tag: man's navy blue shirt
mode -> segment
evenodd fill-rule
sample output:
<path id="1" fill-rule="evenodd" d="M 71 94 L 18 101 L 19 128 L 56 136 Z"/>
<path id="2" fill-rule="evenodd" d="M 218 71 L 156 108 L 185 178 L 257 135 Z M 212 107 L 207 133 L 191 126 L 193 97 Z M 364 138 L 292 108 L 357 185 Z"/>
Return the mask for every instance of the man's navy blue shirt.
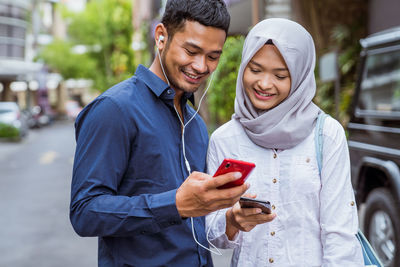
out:
<path id="1" fill-rule="evenodd" d="M 193 239 L 190 219 L 182 219 L 177 210 L 175 200 L 176 191 L 188 175 L 183 158 L 180 121 L 173 106 L 174 90 L 144 66 L 138 66 L 135 76 L 114 86 L 98 97 L 81 112 L 76 121 L 76 146 L 71 193 L 70 219 L 75 230 L 80 236 L 99 236 L 99 266 L 213 266 L 209 252 L 197 245 Z M 203 121 L 197 114 L 185 129 L 185 151 L 192 171 L 206 172 L 206 156 L 208 141 L 208 134 Z M 194 218 L 195 233 L 198 241 L 207 246 L 204 217 Z M 182 101 L 182 108 L 185 122 L 193 116 L 194 110 L 186 103 L 191 94 L 184 94 Z"/>

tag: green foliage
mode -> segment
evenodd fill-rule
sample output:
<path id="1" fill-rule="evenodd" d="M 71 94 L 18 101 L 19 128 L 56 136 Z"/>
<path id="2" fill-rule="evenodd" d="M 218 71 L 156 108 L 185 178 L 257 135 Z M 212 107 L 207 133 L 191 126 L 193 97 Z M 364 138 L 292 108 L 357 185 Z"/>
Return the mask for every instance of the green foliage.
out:
<path id="1" fill-rule="evenodd" d="M 141 45 L 143 46 L 141 48 L 134 51 L 134 65 L 137 66 L 140 64 L 147 65 L 151 65 L 153 56 L 151 51 L 155 49 L 149 45 L 152 43 L 152 35 L 149 35 L 149 31 L 150 27 L 149 22 L 143 21 L 140 26 L 138 30 L 138 31 L 134 33 L 139 35 L 142 41 Z"/>
<path id="2" fill-rule="evenodd" d="M 236 93 L 236 81 L 241 59 L 241 54 L 244 41 L 244 37 L 242 36 L 236 37 L 232 36 L 227 38 L 224 48 L 217 70 L 216 70 L 211 92 L 208 96 L 209 111 L 212 124 L 219 125 L 224 123 L 229 120 L 234 111 L 234 101 Z"/>
<path id="3" fill-rule="evenodd" d="M 62 9 L 65 20 L 69 22 L 68 32 L 71 42 L 60 41 L 56 41 L 45 48 L 39 57 L 53 69 L 60 72 L 64 78 L 89 78 L 93 80 L 95 88 L 101 91 L 105 90 L 116 83 L 131 76 L 134 68 L 132 51 L 130 46 L 133 31 L 132 22 L 132 9 L 130 0 L 97 0 L 88 2 L 85 10 L 79 13 L 72 13 Z M 85 45 L 88 51 L 84 54 L 78 55 L 71 52 L 71 48 L 75 45 Z"/>
<path id="4" fill-rule="evenodd" d="M 19 130 L 16 128 L 10 125 L 2 123 L 0 123 L 0 138 L 18 138 L 19 136 Z"/>
<path id="5" fill-rule="evenodd" d="M 347 26 L 339 25 L 334 28 L 331 34 L 332 46 L 339 51 L 338 60 L 340 75 L 340 86 L 339 115 L 338 119 L 343 125 L 347 124 L 349 117 L 348 113 L 355 87 L 356 71 L 361 48 L 359 41 L 362 35 L 362 29 L 360 25 L 353 25 Z M 335 114 L 334 89 L 334 83 L 323 83 L 319 80 L 319 76 L 317 71 L 317 94 L 315 100 L 318 105 L 326 112 L 333 115 Z"/>
<path id="6" fill-rule="evenodd" d="M 77 54 L 72 52 L 72 44 L 68 42 L 60 40 L 55 40 L 39 53 L 38 57 L 45 62 L 52 70 L 62 74 L 65 79 L 74 78 L 94 78 L 95 76 L 92 71 L 96 68 L 96 62 L 93 58 L 86 54 Z"/>

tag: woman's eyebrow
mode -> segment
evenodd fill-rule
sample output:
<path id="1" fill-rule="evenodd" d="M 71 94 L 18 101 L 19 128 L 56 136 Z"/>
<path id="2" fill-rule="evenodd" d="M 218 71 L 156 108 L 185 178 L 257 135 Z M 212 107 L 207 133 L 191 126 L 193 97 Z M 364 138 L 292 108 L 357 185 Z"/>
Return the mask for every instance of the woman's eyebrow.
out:
<path id="1" fill-rule="evenodd" d="M 253 60 L 250 60 L 249 64 L 252 64 L 260 68 L 262 68 L 262 65 Z"/>
<path id="2" fill-rule="evenodd" d="M 262 64 L 255 62 L 257 61 L 251 60 L 250 59 L 249 65 L 250 63 L 260 68 L 263 68 Z M 285 68 L 276 68 L 273 70 L 278 71 L 289 71 L 288 68 L 284 67 Z"/>

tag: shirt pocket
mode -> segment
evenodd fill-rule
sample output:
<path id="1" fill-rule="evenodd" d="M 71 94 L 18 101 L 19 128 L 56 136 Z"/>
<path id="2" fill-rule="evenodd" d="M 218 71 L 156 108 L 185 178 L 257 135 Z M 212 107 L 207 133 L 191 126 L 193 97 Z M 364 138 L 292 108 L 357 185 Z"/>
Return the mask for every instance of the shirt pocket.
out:
<path id="1" fill-rule="evenodd" d="M 288 183 L 288 187 L 289 191 L 286 195 L 289 201 L 297 201 L 301 200 L 305 198 L 310 194 L 319 194 L 321 186 L 321 182 L 318 168 L 317 163 L 315 156 L 305 155 L 293 155 L 289 161 L 285 164 L 288 164 L 288 177 L 282 177 Z"/>

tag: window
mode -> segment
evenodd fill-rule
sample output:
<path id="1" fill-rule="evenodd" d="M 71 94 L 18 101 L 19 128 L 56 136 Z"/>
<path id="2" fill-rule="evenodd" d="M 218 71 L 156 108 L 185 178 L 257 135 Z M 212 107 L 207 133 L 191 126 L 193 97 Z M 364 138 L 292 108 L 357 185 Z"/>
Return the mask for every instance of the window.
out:
<path id="1" fill-rule="evenodd" d="M 26 13 L 24 9 L 20 7 L 16 6 L 10 6 L 10 13 L 11 17 L 20 19 L 24 20 L 26 15 Z"/>
<path id="2" fill-rule="evenodd" d="M 363 78 L 361 85 L 359 109 L 366 111 L 370 111 L 384 113 L 400 112 L 400 46 L 396 50 L 380 53 L 371 54 L 367 56 Z"/>
<path id="3" fill-rule="evenodd" d="M 10 26 L 11 28 L 11 35 L 10 37 L 22 39 L 25 39 L 25 29 L 24 27 L 16 26 Z"/>
<path id="4" fill-rule="evenodd" d="M 24 49 L 25 51 L 24 46 L 16 45 L 10 45 L 9 47 L 11 51 L 11 57 L 17 58 L 21 58 L 23 59 L 24 57 L 24 53 L 25 55 L 24 51 Z"/>
<path id="5" fill-rule="evenodd" d="M 10 5 L 9 5 L 2 3 L 0 5 L 0 16 L 3 16 L 8 17 L 10 13 Z"/>
<path id="6" fill-rule="evenodd" d="M 26 18 L 27 12 L 25 9 L 18 6 L 8 4 L 0 3 L 0 16 L 6 17 L 10 17 L 25 20 Z"/>
<path id="7" fill-rule="evenodd" d="M 5 24 L 0 24 L 0 37 L 8 37 L 9 33 L 8 35 L 8 28 L 9 26 Z"/>
<path id="8" fill-rule="evenodd" d="M 5 44 L 0 43 L 0 57 L 7 57 L 8 55 L 8 46 Z"/>

